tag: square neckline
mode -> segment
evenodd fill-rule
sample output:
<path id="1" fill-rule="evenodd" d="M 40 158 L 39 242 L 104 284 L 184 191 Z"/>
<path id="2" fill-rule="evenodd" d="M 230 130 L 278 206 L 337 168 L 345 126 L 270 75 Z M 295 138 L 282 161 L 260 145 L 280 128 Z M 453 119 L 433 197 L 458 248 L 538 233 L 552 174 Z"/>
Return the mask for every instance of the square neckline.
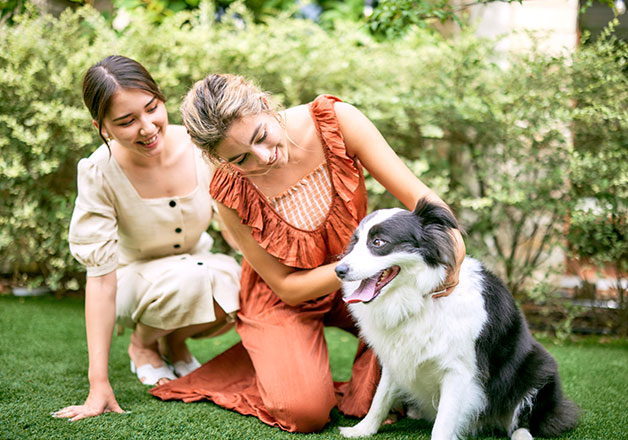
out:
<path id="1" fill-rule="evenodd" d="M 126 185 L 131 188 L 133 194 L 140 200 L 146 203 L 159 202 L 166 200 L 177 199 L 184 199 L 191 198 L 200 190 L 199 172 L 198 168 L 197 147 L 193 146 L 194 150 L 193 156 L 194 164 L 196 185 L 194 189 L 188 193 L 184 195 L 163 196 L 159 197 L 142 197 L 121 166 L 113 153 L 110 153 L 110 159 L 113 159 L 114 169 L 120 174 L 121 174 Z"/>
<path id="2" fill-rule="evenodd" d="M 294 184 L 279 194 L 284 194 L 290 191 L 322 166 L 324 166 L 330 178 L 331 190 L 331 200 L 328 211 L 319 226 L 314 229 L 303 229 L 291 223 L 281 215 L 273 205 L 269 197 L 262 192 L 257 185 L 237 171 L 241 178 L 250 184 L 258 194 L 267 208 L 284 223 L 295 230 L 309 234 L 318 232 L 325 227 L 332 214 L 333 208 L 336 203 L 338 196 L 331 174 L 330 163 L 330 154 L 329 147 L 324 137 L 321 132 L 312 108 L 312 102 L 308 106 L 308 113 L 311 119 L 314 124 L 317 135 L 319 137 L 325 158 L 325 160 L 319 164 L 312 170 L 307 173 Z"/>

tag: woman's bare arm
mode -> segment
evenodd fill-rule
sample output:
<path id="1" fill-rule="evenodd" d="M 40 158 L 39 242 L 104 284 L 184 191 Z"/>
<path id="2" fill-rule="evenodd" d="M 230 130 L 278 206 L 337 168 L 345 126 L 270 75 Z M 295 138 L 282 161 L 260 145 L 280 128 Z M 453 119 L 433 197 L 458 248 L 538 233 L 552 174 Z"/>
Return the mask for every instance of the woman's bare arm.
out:
<path id="1" fill-rule="evenodd" d="M 313 269 L 301 270 L 284 265 L 275 257 L 271 255 L 257 243 L 251 234 L 251 227 L 242 224 L 237 212 L 217 202 L 219 213 L 231 236 L 247 261 L 278 296 L 289 305 L 293 305 L 331 293 L 339 289 L 341 285 L 334 272 L 335 264 L 328 264 Z"/>

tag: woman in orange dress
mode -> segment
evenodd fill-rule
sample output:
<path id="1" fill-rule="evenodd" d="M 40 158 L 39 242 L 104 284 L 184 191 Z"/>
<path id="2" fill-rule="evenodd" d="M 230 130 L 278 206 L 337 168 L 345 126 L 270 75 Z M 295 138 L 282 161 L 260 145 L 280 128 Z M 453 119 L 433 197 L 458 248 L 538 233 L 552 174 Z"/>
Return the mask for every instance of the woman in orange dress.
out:
<path id="1" fill-rule="evenodd" d="M 372 123 L 354 107 L 330 95 L 320 96 L 311 103 L 279 112 L 272 107 L 270 97 L 239 76 L 211 75 L 195 84 L 182 105 L 184 123 L 193 141 L 208 158 L 219 165 L 209 188 L 226 227 L 243 256 L 240 303 L 236 326 L 242 342 L 187 376 L 150 390 L 158 398 L 191 401 L 207 398 L 224 407 L 257 417 L 263 422 L 293 432 L 319 431 L 329 420 L 330 411 L 335 405 L 345 414 L 362 418 L 368 411 L 379 377 L 379 369 L 375 355 L 360 342 L 349 383 L 333 383 L 323 330 L 324 326 L 336 326 L 357 335 L 357 330 L 342 300 L 339 281 L 334 273 L 335 263 L 368 208 L 362 165 L 410 210 L 422 196 L 443 203 L 432 191 L 418 180 L 395 154 Z M 457 283 L 458 265 L 444 281 L 444 294 L 452 290 Z M 465 251 L 463 240 L 457 232 L 459 264 Z"/>

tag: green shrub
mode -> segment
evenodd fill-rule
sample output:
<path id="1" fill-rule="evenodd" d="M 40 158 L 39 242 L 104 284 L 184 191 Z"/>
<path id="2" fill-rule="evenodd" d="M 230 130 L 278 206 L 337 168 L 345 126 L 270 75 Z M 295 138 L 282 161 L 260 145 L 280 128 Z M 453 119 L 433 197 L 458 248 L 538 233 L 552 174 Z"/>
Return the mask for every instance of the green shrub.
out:
<path id="1" fill-rule="evenodd" d="M 628 100 L 628 43 L 614 38 L 607 30 L 594 44 L 594 50 L 579 53 L 574 68 L 574 95 L 577 100 L 573 115 L 574 137 L 574 151 L 570 165 L 573 197 L 579 202 L 571 214 L 567 235 L 568 251 L 572 257 L 602 269 L 609 268 L 616 278 L 614 289 L 617 293 L 619 306 L 618 320 L 614 329 L 628 335 L 628 294 L 625 282 L 628 277 L 628 108 L 626 104 Z"/>
<path id="2" fill-rule="evenodd" d="M 204 2 L 197 11 L 177 13 L 157 25 L 139 9 L 128 27 L 118 33 L 90 7 L 64 13 L 60 18 L 20 16 L 12 27 L 0 26 L 0 159 L 0 250 L 4 266 L 20 278 L 32 271 L 34 282 L 44 282 L 54 289 L 76 288 L 83 275 L 67 250 L 67 229 L 75 195 L 75 163 L 100 144 L 80 96 L 80 81 L 87 67 L 108 54 L 117 53 L 137 59 L 148 68 L 169 98 L 167 105 L 172 123 L 180 123 L 178 105 L 193 82 L 212 72 L 235 72 L 256 80 L 286 107 L 309 101 L 321 93 L 332 93 L 357 106 L 369 116 L 412 170 L 454 207 L 468 231 L 468 251 L 486 259 L 516 293 L 523 289 L 533 270 L 563 237 L 562 222 L 575 200 L 570 182 L 575 164 L 570 127 L 578 123 L 577 139 L 598 136 L 601 122 L 588 125 L 587 113 L 602 109 L 612 121 L 626 120 L 620 91 L 610 92 L 603 79 L 618 69 L 599 46 L 584 47 L 574 59 L 548 56 L 537 52 L 508 58 L 509 69 L 493 63 L 493 42 L 481 40 L 466 32 L 452 42 L 430 33 L 413 32 L 400 39 L 378 43 L 355 24 L 340 22 L 328 33 L 312 22 L 279 16 L 259 25 L 241 3 L 236 3 L 219 24 L 214 21 L 214 10 Z M 369 177 L 370 207 L 374 209 L 399 204 Z M 585 90 L 590 90 L 586 105 L 572 105 Z M 626 132 L 620 123 L 614 142 L 621 143 Z"/>
<path id="3" fill-rule="evenodd" d="M 468 232 L 467 247 L 470 253 L 481 257 L 505 277 L 511 290 L 517 295 L 535 269 L 558 243 L 562 219 L 568 209 L 567 163 L 570 151 L 568 125 L 570 108 L 567 61 L 534 52 L 529 55 L 511 56 L 506 70 L 493 63 L 492 43 L 465 34 L 455 42 L 434 39 L 419 50 L 408 44 L 396 65 L 396 75 L 389 80 L 384 93 L 371 90 L 362 107 L 368 110 L 396 150 L 405 157 L 417 173 L 450 203 L 461 218 Z"/>
<path id="4" fill-rule="evenodd" d="M 90 151 L 86 146 L 94 143 L 89 120 L 81 105 L 80 89 L 81 77 L 86 65 L 94 61 L 99 52 L 106 52 L 104 40 L 114 41 L 115 35 L 103 27 L 99 15 L 84 10 L 79 14 L 66 13 L 59 21 L 49 16 L 39 18 L 19 17 L 15 25 L 0 27 L 0 133 L 0 148 L 2 152 L 0 159 L 0 253 L 16 277 L 35 272 L 35 283 L 44 280 L 51 288 L 65 287 L 60 284 L 72 280 L 78 268 L 69 255 L 66 244 L 68 223 L 73 203 L 76 160 Z"/>

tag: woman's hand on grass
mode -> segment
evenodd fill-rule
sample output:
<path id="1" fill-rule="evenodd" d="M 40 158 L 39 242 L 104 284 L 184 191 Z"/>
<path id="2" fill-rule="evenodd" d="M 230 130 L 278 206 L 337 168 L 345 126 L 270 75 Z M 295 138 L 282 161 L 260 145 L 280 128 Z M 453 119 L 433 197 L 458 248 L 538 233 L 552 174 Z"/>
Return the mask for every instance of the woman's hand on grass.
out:
<path id="1" fill-rule="evenodd" d="M 53 413 L 53 417 L 60 418 L 67 418 L 71 421 L 77 421 L 84 418 L 97 416 L 109 412 L 124 413 L 116 400 L 111 386 L 108 384 L 101 389 L 91 389 L 87 399 L 83 405 L 75 405 L 64 408 Z"/>

